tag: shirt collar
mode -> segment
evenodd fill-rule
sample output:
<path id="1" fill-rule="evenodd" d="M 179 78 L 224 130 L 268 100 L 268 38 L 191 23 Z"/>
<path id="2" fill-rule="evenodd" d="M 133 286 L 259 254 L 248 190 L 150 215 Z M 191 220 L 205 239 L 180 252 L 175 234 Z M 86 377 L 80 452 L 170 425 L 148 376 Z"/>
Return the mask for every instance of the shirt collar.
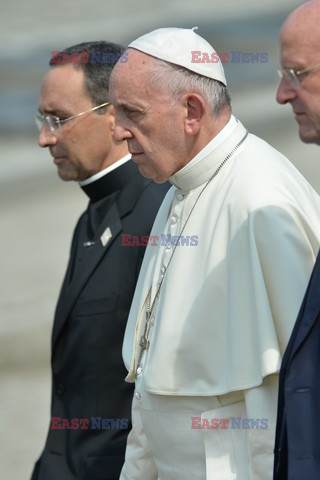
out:
<path id="1" fill-rule="evenodd" d="M 102 177 L 107 174 L 119 167 L 126 162 L 131 159 L 131 154 L 127 154 L 127 155 L 116 161 L 116 162 L 97 173 L 87 179 L 80 182 L 78 184 L 82 187 L 88 185 L 94 182 Z"/>
<path id="2" fill-rule="evenodd" d="M 116 162 L 117 166 L 110 171 L 110 170 L 106 173 L 104 169 L 104 176 L 99 175 L 95 175 L 90 178 L 91 182 L 80 185 L 81 189 L 85 192 L 92 202 L 96 202 L 122 189 L 124 186 L 132 177 L 136 173 L 137 167 L 129 157 L 129 160 L 121 163 Z M 92 180 L 94 176 L 96 180 Z"/>

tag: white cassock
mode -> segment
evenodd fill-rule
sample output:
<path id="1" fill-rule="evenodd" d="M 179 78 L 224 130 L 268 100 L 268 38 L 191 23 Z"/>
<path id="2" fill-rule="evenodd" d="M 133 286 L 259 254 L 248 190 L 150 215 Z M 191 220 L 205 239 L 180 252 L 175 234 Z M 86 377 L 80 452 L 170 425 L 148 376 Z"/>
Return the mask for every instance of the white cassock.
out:
<path id="1" fill-rule="evenodd" d="M 272 480 L 274 433 L 276 414 L 278 374 L 282 356 L 295 320 L 319 249 L 320 229 L 320 197 L 286 158 L 262 140 L 251 134 L 247 135 L 244 127 L 232 117 L 227 126 L 188 164 L 169 179 L 173 184 L 158 213 L 151 235 L 161 238 L 161 234 L 179 235 L 184 225 L 183 234 L 185 246 L 148 246 L 137 285 L 124 339 L 123 354 L 128 372 L 127 381 L 137 381 L 133 404 L 133 429 L 129 436 L 125 462 L 120 480 Z M 152 302 L 162 275 L 163 281 L 148 328 L 149 348 L 140 356 L 139 340 L 145 329 L 145 313 L 150 286 Z M 205 186 L 219 166 L 228 157 L 216 176 Z M 218 421 L 219 428 L 190 428 L 194 426 L 212 426 Z"/>

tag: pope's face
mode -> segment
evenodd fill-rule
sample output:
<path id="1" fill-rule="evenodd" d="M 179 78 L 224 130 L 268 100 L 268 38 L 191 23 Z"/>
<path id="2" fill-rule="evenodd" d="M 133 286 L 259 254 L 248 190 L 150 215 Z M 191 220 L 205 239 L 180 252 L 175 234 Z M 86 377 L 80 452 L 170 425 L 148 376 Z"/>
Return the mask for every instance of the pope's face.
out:
<path id="1" fill-rule="evenodd" d="M 299 135 L 302 141 L 309 143 L 313 143 L 320 144 L 320 65 L 319 66 L 300 76 L 300 85 L 291 84 L 284 76 L 280 82 L 277 93 L 277 101 L 281 104 L 290 103 L 292 107 L 295 118 L 299 126 Z M 319 47 L 320 35 L 315 25 L 312 26 L 308 25 L 308 21 L 302 21 L 301 15 L 297 18 L 294 16 L 287 21 L 282 29 L 280 39 L 280 46 L 281 50 L 280 55 L 281 66 L 285 68 L 291 68 L 295 70 L 301 70 L 315 65 L 320 64 L 320 55 Z"/>
<path id="2" fill-rule="evenodd" d="M 102 111 L 90 112 L 69 121 L 61 125 L 61 129 L 53 133 L 45 124 L 39 134 L 38 142 L 41 147 L 48 147 L 53 158 L 53 161 L 57 167 L 59 177 L 64 180 L 83 180 L 98 172 L 112 163 L 110 154 L 114 141 L 112 134 L 114 123 L 114 109 L 109 106 Z M 71 63 L 50 68 L 43 81 L 39 101 L 39 111 L 45 115 L 59 117 L 63 119 L 91 109 L 93 105 L 90 97 L 85 88 L 84 75 L 83 70 L 77 70 Z"/>
<path id="3" fill-rule="evenodd" d="M 128 49 L 128 63 L 118 63 L 112 74 L 110 82 L 110 99 L 116 110 L 116 123 L 114 134 L 116 141 L 126 140 L 134 162 L 137 164 L 142 175 L 153 180 L 158 183 L 164 182 L 187 163 L 184 127 L 183 118 L 186 113 L 186 109 L 182 101 L 173 101 L 166 90 L 166 84 L 162 89 L 157 89 L 149 82 L 148 77 L 152 70 L 153 61 L 149 56 L 133 49 Z"/>

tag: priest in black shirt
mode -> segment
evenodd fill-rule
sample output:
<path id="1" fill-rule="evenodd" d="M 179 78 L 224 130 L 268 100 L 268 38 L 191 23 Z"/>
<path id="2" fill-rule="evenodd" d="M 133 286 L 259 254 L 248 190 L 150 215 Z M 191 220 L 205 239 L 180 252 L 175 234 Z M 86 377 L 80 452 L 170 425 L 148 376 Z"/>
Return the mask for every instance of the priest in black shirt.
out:
<path id="1" fill-rule="evenodd" d="M 76 45 L 61 52 L 54 52 L 50 62 L 50 68 L 43 81 L 39 101 L 39 111 L 35 118 L 39 131 L 39 146 L 48 147 L 61 179 L 78 181 L 89 200 L 88 207 L 79 220 L 74 233 L 69 262 L 56 309 L 52 337 L 52 391 L 51 420 L 45 448 L 34 469 L 32 480 L 118 480 L 124 459 L 126 440 L 130 427 L 132 384 L 125 383 L 126 370 L 123 365 L 121 352 L 123 335 L 135 286 L 145 249 L 145 241 L 140 245 L 124 246 L 121 236 L 130 234 L 135 240 L 149 234 L 157 211 L 168 188 L 168 184 L 158 185 L 141 176 L 136 165 L 131 161 L 126 142 L 116 142 L 113 136 L 115 117 L 114 109 L 108 98 L 109 77 L 115 61 L 127 62 L 120 45 L 104 42 L 89 42 Z"/>

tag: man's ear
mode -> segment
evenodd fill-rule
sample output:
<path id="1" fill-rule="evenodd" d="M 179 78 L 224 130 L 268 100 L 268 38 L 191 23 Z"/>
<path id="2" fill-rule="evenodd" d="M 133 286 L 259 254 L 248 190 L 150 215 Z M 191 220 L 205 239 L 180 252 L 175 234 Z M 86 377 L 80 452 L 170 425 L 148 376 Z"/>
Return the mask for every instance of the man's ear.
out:
<path id="1" fill-rule="evenodd" d="M 184 100 L 184 104 L 187 112 L 184 122 L 184 126 L 186 135 L 192 136 L 196 135 L 199 131 L 203 122 L 204 117 L 208 108 L 204 100 L 201 95 L 195 93 L 185 94 Z"/>

